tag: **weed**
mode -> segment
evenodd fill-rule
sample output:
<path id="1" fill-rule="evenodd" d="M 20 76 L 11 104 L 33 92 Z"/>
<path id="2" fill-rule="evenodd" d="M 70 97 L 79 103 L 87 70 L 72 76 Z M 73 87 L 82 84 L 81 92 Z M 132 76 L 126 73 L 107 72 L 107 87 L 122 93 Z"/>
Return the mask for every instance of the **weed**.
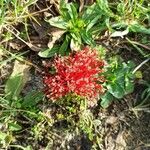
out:
<path id="1" fill-rule="evenodd" d="M 104 87 L 105 86 L 107 90 L 106 93 L 100 98 L 102 99 L 101 104 L 104 108 L 108 107 L 111 102 L 115 99 L 120 99 L 127 94 L 133 92 L 134 86 L 133 80 L 134 75 L 132 73 L 134 66 L 133 62 L 130 62 L 130 61 L 126 63 L 121 60 L 120 58 L 114 57 L 113 58 L 112 57 L 108 63 L 108 66 L 107 71 L 106 71 L 104 76 L 106 77 L 106 83 L 104 83 Z"/>

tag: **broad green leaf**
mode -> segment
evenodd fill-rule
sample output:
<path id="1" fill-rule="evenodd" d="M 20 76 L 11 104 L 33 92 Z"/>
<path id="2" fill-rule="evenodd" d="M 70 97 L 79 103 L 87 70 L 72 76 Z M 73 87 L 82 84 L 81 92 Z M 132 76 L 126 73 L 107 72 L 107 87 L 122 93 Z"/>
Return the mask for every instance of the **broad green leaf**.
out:
<path id="1" fill-rule="evenodd" d="M 20 63 L 20 62 L 16 60 L 14 64 L 13 72 L 12 73 L 8 79 L 5 86 L 5 90 L 6 98 L 9 99 L 9 100 L 18 98 L 19 95 L 25 85 L 28 80 L 29 76 L 29 72 L 30 66 L 29 66 L 26 64 Z"/>
<path id="2" fill-rule="evenodd" d="M 100 103 L 103 108 L 106 108 L 110 105 L 114 98 L 112 94 L 111 94 L 107 91 L 101 98 L 101 103 Z"/>
<path id="3" fill-rule="evenodd" d="M 127 65 L 130 71 L 132 71 L 135 66 L 135 63 L 133 61 L 129 61 L 128 60 Z"/>
<path id="4" fill-rule="evenodd" d="M 124 94 L 124 89 L 117 83 L 113 83 L 115 84 L 107 85 L 107 87 L 109 92 L 115 97 L 119 99 L 123 97 L 125 93 Z"/>
<path id="5" fill-rule="evenodd" d="M 36 106 L 38 102 L 42 100 L 43 98 L 43 93 L 38 91 L 32 91 L 26 95 L 23 100 L 22 106 L 23 108 Z"/>
<path id="6" fill-rule="evenodd" d="M 53 17 L 47 21 L 50 23 L 51 27 L 52 26 L 62 29 L 66 30 L 67 28 L 67 24 L 64 19 L 60 16 L 56 17 Z"/>
<path id="7" fill-rule="evenodd" d="M 8 127 L 10 131 L 18 131 L 22 129 L 22 128 L 19 124 L 13 123 L 8 123 Z"/>
<path id="8" fill-rule="evenodd" d="M 119 87 L 122 88 L 124 91 L 125 87 L 125 73 L 124 71 L 124 75 L 120 76 L 119 77 L 119 73 L 117 78 L 118 79 L 114 82 L 119 85 L 117 86 L 121 86 Z"/>
<path id="9" fill-rule="evenodd" d="M 39 56 L 45 58 L 49 58 L 55 56 L 55 54 L 58 54 L 59 50 L 59 46 L 54 46 L 53 48 L 44 50 L 45 51 L 40 51 L 38 54 Z"/>

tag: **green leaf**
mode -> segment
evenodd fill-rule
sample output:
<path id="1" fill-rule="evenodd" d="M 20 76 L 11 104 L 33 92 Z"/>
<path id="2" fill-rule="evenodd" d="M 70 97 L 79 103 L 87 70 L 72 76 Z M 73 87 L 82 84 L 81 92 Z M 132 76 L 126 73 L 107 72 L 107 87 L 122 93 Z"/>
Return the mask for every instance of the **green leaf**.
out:
<path id="1" fill-rule="evenodd" d="M 121 86 L 119 87 L 122 88 L 124 91 L 125 87 L 125 71 L 124 74 L 119 76 L 119 73 L 117 78 L 118 79 L 114 82 L 119 85 L 117 86 Z"/>
<path id="2" fill-rule="evenodd" d="M 97 0 L 97 3 L 101 11 L 104 15 L 111 16 L 113 15 L 113 13 L 109 7 L 108 0 Z"/>
<path id="3" fill-rule="evenodd" d="M 67 24 L 64 19 L 60 16 L 56 17 L 53 17 L 47 21 L 50 23 L 51 27 L 52 26 L 62 29 L 66 30 L 67 28 Z"/>
<path id="4" fill-rule="evenodd" d="M 99 20 L 101 15 L 98 15 L 94 17 L 87 26 L 86 28 L 86 32 L 87 31 L 93 27 L 98 21 Z"/>
<path id="5" fill-rule="evenodd" d="M 0 141 L 5 139 L 7 135 L 7 134 L 0 131 Z"/>
<path id="6" fill-rule="evenodd" d="M 80 33 L 83 40 L 86 44 L 94 46 L 95 45 L 95 41 L 94 41 L 90 32 L 86 32 L 84 29 L 83 31 L 80 32 L 82 33 Z"/>
<path id="7" fill-rule="evenodd" d="M 64 41 L 59 50 L 59 54 L 63 55 L 62 56 L 66 55 L 68 47 L 70 42 L 70 39 L 67 35 Z"/>
<path id="8" fill-rule="evenodd" d="M 22 105 L 23 108 L 36 106 L 38 102 L 40 102 L 43 98 L 43 93 L 38 91 L 31 91 L 31 92 L 27 94 L 24 98 Z"/>
<path id="9" fill-rule="evenodd" d="M 114 98 L 112 94 L 111 94 L 107 91 L 101 98 L 101 103 L 100 103 L 103 108 L 106 108 L 110 105 Z"/>
<path id="10" fill-rule="evenodd" d="M 96 11 L 98 8 L 98 7 L 94 2 L 94 4 L 86 8 L 87 9 L 83 12 L 82 17 L 83 21 L 84 19 L 85 24 L 89 24 L 91 21 L 92 20 L 94 19 L 97 13 Z M 98 13 L 98 15 L 99 15 L 99 14 Z"/>
<path id="11" fill-rule="evenodd" d="M 64 1 L 66 0 L 61 0 L 60 3 L 60 14 L 65 21 L 67 22 L 71 19 L 70 14 L 68 11 L 69 10 L 65 7 L 68 5 L 70 5 Z"/>
<path id="12" fill-rule="evenodd" d="M 8 123 L 9 130 L 12 131 L 18 131 L 22 129 L 22 128 L 19 124 L 13 123 Z"/>
<path id="13" fill-rule="evenodd" d="M 134 90 L 134 85 L 132 81 L 128 78 L 125 78 L 125 94 L 128 94 L 133 92 Z"/>
<path id="14" fill-rule="evenodd" d="M 137 23 L 129 25 L 129 30 L 133 32 L 138 32 L 146 34 L 150 34 L 150 28 L 147 28 L 142 25 L 141 25 Z"/>
<path id="15" fill-rule="evenodd" d="M 54 46 L 53 48 L 44 50 L 45 51 L 40 51 L 38 54 L 39 56 L 45 58 L 49 58 L 55 56 L 55 53 L 56 55 L 59 51 L 59 46 Z"/>
<path id="16" fill-rule="evenodd" d="M 10 134 L 6 134 L 8 135 L 6 136 L 3 143 L 4 147 L 8 147 L 9 145 L 14 139 L 12 135 L 13 134 L 8 133 Z"/>
<path id="17" fill-rule="evenodd" d="M 81 45 L 82 43 L 80 33 L 70 33 L 74 41 L 75 41 Z"/>
<path id="18" fill-rule="evenodd" d="M 117 6 L 117 10 L 120 15 L 124 15 L 125 13 L 125 5 L 123 3 L 119 3 Z"/>
<path id="19" fill-rule="evenodd" d="M 5 94 L 7 95 L 7 99 L 16 99 L 19 95 L 22 89 L 21 85 L 22 79 L 23 78 L 21 74 L 17 74 L 14 76 L 10 76 L 6 83 L 5 90 Z"/>
<path id="20" fill-rule="evenodd" d="M 8 79 L 5 86 L 5 90 L 6 98 L 10 100 L 12 99 L 16 99 L 18 98 L 20 93 L 28 80 L 29 76 L 29 72 L 30 66 L 29 66 L 25 64 L 23 64 L 16 60 L 14 64 L 13 72 L 12 73 Z"/>
<path id="21" fill-rule="evenodd" d="M 123 97 L 124 95 L 124 89 L 117 83 L 113 83 L 115 84 L 107 85 L 107 87 L 109 92 L 115 97 L 119 99 Z"/>
<path id="22" fill-rule="evenodd" d="M 73 22 L 75 23 L 78 17 L 77 9 L 74 3 L 69 3 L 67 4 L 66 5 L 67 11 L 69 14 Z"/>

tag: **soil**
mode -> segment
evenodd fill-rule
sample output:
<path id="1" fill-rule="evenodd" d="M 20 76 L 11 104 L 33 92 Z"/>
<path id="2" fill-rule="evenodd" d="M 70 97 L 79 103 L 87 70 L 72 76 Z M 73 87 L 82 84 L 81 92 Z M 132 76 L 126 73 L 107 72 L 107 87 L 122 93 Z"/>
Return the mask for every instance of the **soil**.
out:
<path id="1" fill-rule="evenodd" d="M 139 84 L 139 80 L 135 81 L 137 86 L 133 93 L 125 97 L 124 100 L 116 101 L 107 109 L 103 109 L 99 107 L 94 108 L 95 118 L 101 120 L 101 127 L 99 127 L 99 132 L 101 133 L 100 150 L 150 150 L 150 107 L 149 112 L 144 110 L 135 112 L 132 108 L 134 108 L 136 102 L 140 97 L 143 87 Z M 27 139 L 27 137 L 32 137 L 31 133 L 26 130 L 20 134 L 26 137 L 18 137 L 18 141 L 15 143 L 24 145 L 29 144 L 33 145 L 34 150 L 44 150 L 44 148 L 48 142 L 52 142 L 49 145 L 49 149 L 54 150 L 66 149 L 71 150 L 90 150 L 94 142 L 89 140 L 86 134 L 82 133 L 78 135 L 73 132 L 68 134 L 67 131 L 62 132 L 62 127 L 66 129 L 69 125 L 64 121 L 59 124 L 55 124 L 55 128 L 50 127 L 46 124 L 40 124 L 46 127 L 43 132 L 42 130 L 41 140 Z M 31 43 L 36 47 L 30 47 L 20 42 L 16 39 L 8 42 L 9 48 L 14 49 L 21 51 L 27 48 L 31 50 L 30 55 L 26 58 L 40 68 L 41 72 L 35 68 L 31 70 L 31 74 L 30 78 L 22 92 L 22 95 L 26 95 L 29 91 L 34 90 L 43 90 L 42 76 L 42 72 L 43 68 L 41 64 L 42 62 L 38 56 L 37 57 L 37 52 L 41 50 L 43 47 L 46 48 L 49 40 L 46 36 L 52 32 L 47 29 L 47 24 L 43 25 L 44 27 L 42 28 L 33 23 L 30 30 L 32 31 L 29 36 L 31 36 Z M 144 59 L 139 54 L 135 53 L 135 50 L 125 43 L 120 42 L 126 39 L 113 39 L 108 42 L 105 36 L 106 40 L 96 41 L 101 44 L 108 49 L 108 53 L 109 52 L 113 55 L 120 54 L 126 61 L 133 60 L 138 66 Z M 2 67 L 0 74 L 0 84 L 3 85 L 12 70 L 12 65 L 14 64 L 7 63 L 6 67 Z M 148 63 L 140 68 L 141 72 L 143 72 L 143 79 L 149 80 L 149 75 L 150 69 Z M 45 102 L 39 106 L 43 112 L 50 112 L 52 108 L 51 102 Z M 52 131 L 51 130 L 55 131 L 55 135 L 52 136 L 47 133 Z M 23 123 L 24 127 L 26 128 L 30 127 L 30 125 Z M 39 1 L 39 6 L 44 7 L 46 6 L 41 6 L 44 1 Z M 44 22 L 37 18 L 36 19 L 42 24 Z M 118 52 L 112 52 L 115 48 Z M 0 93 L 3 89 L 3 87 L 0 87 Z M 43 17 L 40 13 L 39 18 Z M 26 118 L 20 119 L 25 121 Z M 47 59 L 43 59 L 44 62 Z M 55 14 L 57 15 L 57 11 Z"/>

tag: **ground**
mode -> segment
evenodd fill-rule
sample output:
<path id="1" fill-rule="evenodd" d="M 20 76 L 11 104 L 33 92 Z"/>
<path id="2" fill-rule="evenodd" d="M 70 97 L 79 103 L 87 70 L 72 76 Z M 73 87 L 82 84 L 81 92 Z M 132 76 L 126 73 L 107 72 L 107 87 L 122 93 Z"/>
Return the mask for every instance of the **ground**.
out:
<path id="1" fill-rule="evenodd" d="M 50 24 L 47 20 L 60 14 L 60 9 L 59 0 L 48 1 L 34 0 L 28 4 L 22 1 L 7 2 L 3 1 L 1 5 L 3 11 L 8 13 L 1 13 L 0 32 L 1 35 L 0 40 L 0 100 L 0 149 L 17 150 L 17 149 L 30 150 L 89 150 L 93 149 L 98 150 L 150 150 L 150 105 L 149 77 L 150 69 L 149 55 L 150 45 L 150 24 L 148 19 L 141 20 L 145 13 L 150 17 L 150 9 L 147 1 L 139 2 L 133 6 L 133 2 L 112 2 L 108 1 L 108 5 L 113 12 L 117 14 L 115 7 L 117 3 L 121 7 L 123 3 L 127 7 L 127 11 L 124 7 L 127 17 L 123 18 L 130 22 L 134 21 L 141 21 L 143 26 L 138 26 L 138 28 L 128 27 L 132 30 L 124 34 L 124 27 L 113 28 L 114 21 L 118 23 L 120 20 L 112 17 L 108 8 L 98 0 L 80 1 L 76 3 L 79 7 L 78 11 L 81 16 L 82 11 L 96 2 L 97 6 L 99 3 L 104 7 L 100 8 L 106 13 L 101 19 L 109 18 L 112 22 L 103 26 L 98 30 L 100 33 L 94 40 L 97 46 L 101 46 L 105 49 L 106 59 L 112 56 L 118 56 L 122 58 L 125 63 L 131 60 L 134 62 L 136 70 L 134 81 L 134 91 L 118 100 L 116 99 L 106 108 L 102 108 L 99 101 L 93 107 L 88 107 L 84 110 L 77 101 L 83 99 L 73 95 L 71 100 L 66 98 L 67 104 L 63 101 L 59 103 L 55 103 L 47 98 L 44 94 L 43 74 L 45 73 L 47 64 L 52 62 L 56 55 L 53 51 L 48 54 L 53 56 L 45 59 L 45 53 L 39 53 L 46 49 L 51 49 L 55 44 L 62 49 L 62 42 L 65 50 L 67 46 L 64 43 L 66 35 L 70 36 L 69 31 L 73 34 L 71 29 L 66 32 L 61 29 L 57 28 Z M 82 28 L 82 22 L 74 26 L 75 31 Z M 139 6 L 148 12 L 141 12 L 135 9 L 135 6 Z M 85 38 L 82 42 L 82 47 L 89 45 Z M 117 28 L 116 35 L 110 33 Z M 74 43 L 69 47 L 78 48 Z M 20 76 L 15 80 L 12 78 L 19 74 Z M 100 20 L 100 24 L 105 24 L 106 21 Z M 60 52 L 59 48 L 59 55 L 64 55 Z M 69 5 L 71 1 L 66 1 Z M 8 10 L 12 8 L 12 13 Z M 130 12 L 129 8 L 134 9 Z M 65 54 L 68 53 L 66 49 Z M 8 93 L 11 91 L 13 94 Z M 122 32 L 117 32 L 121 30 Z"/>

